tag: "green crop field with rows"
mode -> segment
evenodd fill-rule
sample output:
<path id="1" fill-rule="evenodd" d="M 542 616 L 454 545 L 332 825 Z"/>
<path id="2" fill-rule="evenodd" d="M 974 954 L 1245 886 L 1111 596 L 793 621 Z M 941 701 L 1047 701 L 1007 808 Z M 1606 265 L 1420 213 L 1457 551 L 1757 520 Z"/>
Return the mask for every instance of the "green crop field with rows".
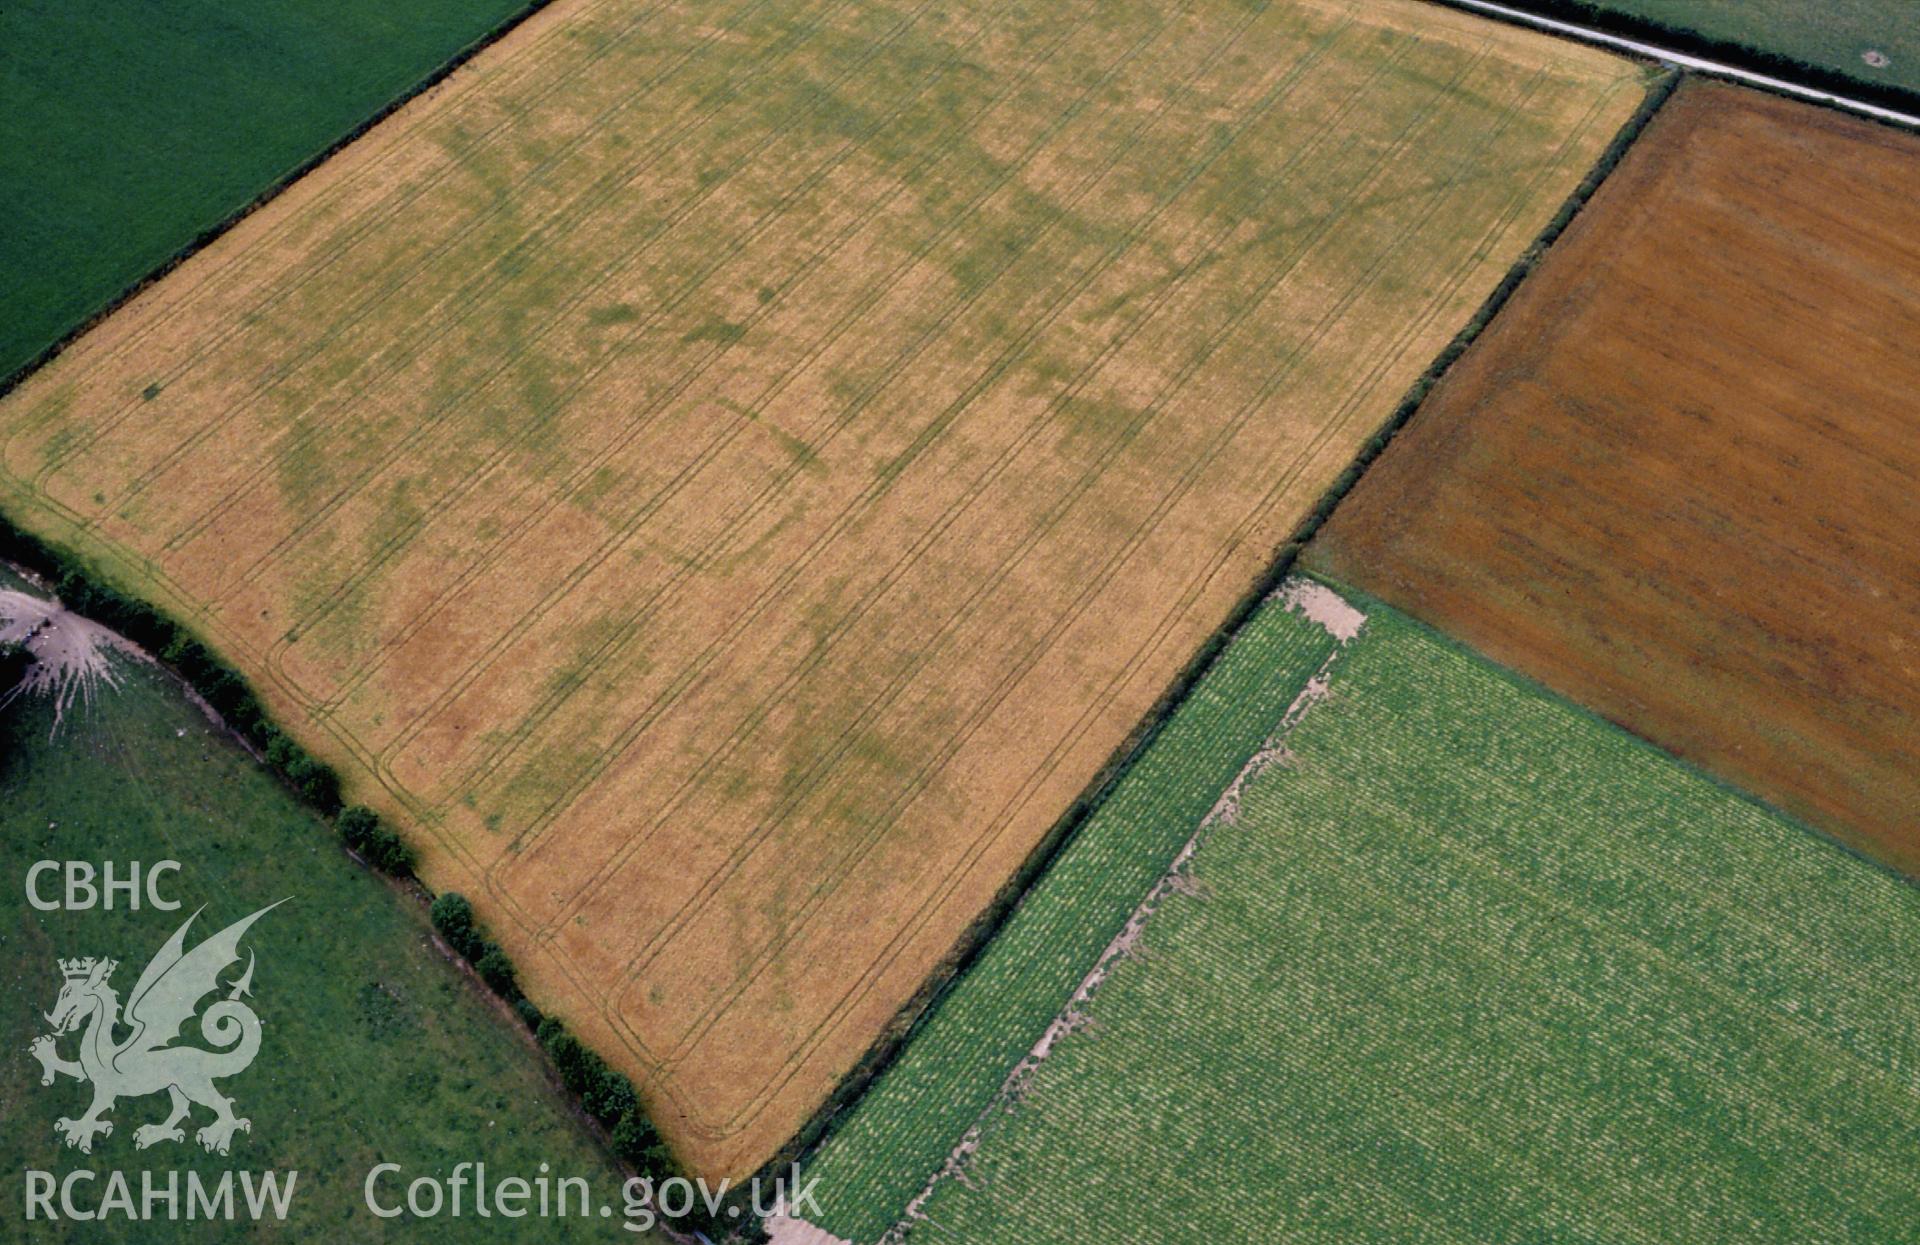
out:
<path id="1" fill-rule="evenodd" d="M 1257 612 L 1092 817 L 1082 826 L 885 1076 L 876 1081 L 822 1152 L 812 1172 L 834 1194 L 826 1206 L 833 1231 L 864 1241 L 883 1234 L 974 1119 L 991 1105 L 1005 1075 L 1046 1031 L 1072 984 L 1117 933 L 1227 785 L 1276 724 L 1280 713 L 1336 648 L 1328 631 L 1295 615 L 1281 599 Z"/>
<path id="2" fill-rule="evenodd" d="M 855 1117 L 817 1160 L 825 1227 L 870 1242 L 906 1205 L 859 1180 L 863 1160 L 918 1165 L 910 1240 L 1517 1241 L 1913 1240 L 1920 1227 L 1920 892 L 1576 708 L 1490 666 L 1386 607 L 1355 598 L 1369 619 L 1324 667 L 1323 696 L 1269 689 L 1275 735 L 1200 837 L 1197 852 L 1044 1058 L 1006 1086 L 1005 1048 L 1028 1046 L 969 996 L 996 994 L 995 982 L 969 976 L 862 1112 L 900 1108 L 908 1080 L 929 1094 L 945 1088 L 917 1067 L 944 1050 L 1003 1041 L 1001 1066 L 969 1074 L 988 1099 L 930 1165 L 888 1128 Z M 1172 731 L 1133 775 L 1139 783 L 1184 791 L 1189 773 L 1167 753 Z M 1191 834 L 1203 796 L 1167 803 L 1163 843 Z M 1092 962 L 1051 970 L 1057 1012 Z M 1301 633 L 1312 624 L 1271 610 L 1260 622 Z M 939 1174 L 947 1152 L 962 1153 L 959 1178 Z M 1069 896 L 1036 891 L 1031 910 Z M 990 953 L 980 969 L 1011 977 Z"/>

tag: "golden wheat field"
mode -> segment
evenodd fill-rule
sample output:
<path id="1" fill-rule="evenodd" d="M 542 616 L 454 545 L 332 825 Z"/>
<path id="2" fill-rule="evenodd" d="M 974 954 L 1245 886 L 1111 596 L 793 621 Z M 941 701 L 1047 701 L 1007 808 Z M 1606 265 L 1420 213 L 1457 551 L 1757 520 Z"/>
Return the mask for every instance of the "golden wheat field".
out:
<path id="1" fill-rule="evenodd" d="M 1641 75 L 1625 62 L 1415 3 L 968 3 L 754 0 L 717 5 L 561 0 L 150 289 L 0 403 L 0 507 L 177 615 L 242 666 L 286 725 L 420 846 L 427 880 L 468 893 L 518 963 L 528 993 L 632 1075 L 685 1162 L 706 1175 L 750 1170 L 788 1139 L 875 1041 L 1254 581 L 1286 535 L 1571 191 L 1641 97 Z"/>

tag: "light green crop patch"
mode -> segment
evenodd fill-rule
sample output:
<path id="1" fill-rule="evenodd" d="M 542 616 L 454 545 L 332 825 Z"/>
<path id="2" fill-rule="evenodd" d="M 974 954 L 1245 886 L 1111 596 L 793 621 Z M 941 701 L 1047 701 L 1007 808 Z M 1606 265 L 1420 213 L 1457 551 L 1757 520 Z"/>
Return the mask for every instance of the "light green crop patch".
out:
<path id="1" fill-rule="evenodd" d="M 1114 958 L 1071 1029 L 1008 1095 L 1000 1091 L 1010 1062 L 974 1073 L 988 1101 L 914 1177 L 923 1191 L 909 1240 L 1508 1241 L 1915 1240 L 1920 1226 L 1920 891 L 1572 706 L 1503 673 L 1383 606 L 1355 599 L 1369 620 L 1327 668 L 1323 697 L 1302 697 L 1275 737 L 1270 764 L 1249 769 L 1230 817 L 1215 816 L 1179 885 L 1166 889 L 1133 949 Z M 920 1121 L 886 1082 L 816 1160 L 824 1227 L 870 1242 L 883 1212 L 860 1164 Z M 971 1025 L 979 1048 L 1001 1033 L 964 1000 L 989 988 L 968 978 L 900 1062 L 909 1070 Z M 1090 962 L 1052 975 L 1056 1013 Z M 1183 787 L 1156 744 L 1138 770 Z M 970 1127 L 962 1179 L 937 1174 Z"/>
<path id="2" fill-rule="evenodd" d="M 874 1083 L 808 1172 L 819 1177 L 827 1228 L 861 1242 L 875 1239 L 895 1221 L 974 1120 L 994 1102 L 1008 1073 L 1046 1031 L 1068 994 L 1167 867 L 1197 825 L 1337 645 L 1326 630 L 1275 600 L 1253 617 L 1094 814 L 1082 825 L 884 1077 Z"/>

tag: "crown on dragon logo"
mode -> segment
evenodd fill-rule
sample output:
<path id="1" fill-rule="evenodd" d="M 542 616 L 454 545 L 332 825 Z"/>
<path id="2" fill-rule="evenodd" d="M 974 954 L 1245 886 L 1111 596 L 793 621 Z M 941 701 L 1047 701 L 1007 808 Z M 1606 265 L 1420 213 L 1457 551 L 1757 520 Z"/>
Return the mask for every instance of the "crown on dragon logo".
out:
<path id="1" fill-rule="evenodd" d="M 222 977 L 242 960 L 241 940 L 255 921 L 280 904 L 275 903 L 231 924 L 189 948 L 186 941 L 199 912 L 189 915 L 145 966 L 123 1007 L 117 992 L 104 984 L 119 961 L 94 956 L 56 960 L 64 982 L 52 1010 L 44 1015 L 52 1030 L 35 1039 L 27 1050 L 41 1064 L 41 1084 L 48 1087 L 63 1076 L 92 1085 L 92 1104 L 84 1116 L 56 1120 L 55 1129 L 68 1146 L 90 1154 L 98 1138 L 112 1134 L 113 1122 L 105 1117 L 118 1100 L 169 1091 L 173 1111 L 164 1121 L 141 1125 L 132 1136 L 136 1148 L 186 1140 L 184 1124 L 195 1105 L 212 1111 L 215 1118 L 194 1134 L 207 1152 L 228 1155 L 235 1133 L 251 1132 L 251 1121 L 232 1112 L 233 1102 L 214 1083 L 246 1071 L 260 1051 L 261 1021 L 243 997 L 250 995 L 255 963 L 251 951 L 245 952 L 246 968 L 221 997 L 203 1008 L 209 994 L 221 991 Z M 57 1045 L 75 1031 L 83 1031 L 77 1060 L 61 1057 Z M 202 1045 L 192 1044 L 181 1031 L 197 1018 Z"/>

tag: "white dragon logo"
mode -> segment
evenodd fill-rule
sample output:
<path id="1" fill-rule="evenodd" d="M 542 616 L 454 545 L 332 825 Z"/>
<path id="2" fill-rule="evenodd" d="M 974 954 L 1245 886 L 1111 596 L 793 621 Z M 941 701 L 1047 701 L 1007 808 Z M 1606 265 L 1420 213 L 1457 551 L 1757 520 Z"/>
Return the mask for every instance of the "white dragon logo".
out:
<path id="1" fill-rule="evenodd" d="M 118 996 L 107 983 L 118 961 L 91 958 L 59 961 L 65 983 L 47 1019 L 54 1031 L 37 1039 L 27 1048 L 43 1067 L 42 1085 L 51 1085 L 60 1073 L 92 1084 L 94 1097 L 90 1109 L 78 1119 L 61 1118 L 54 1127 L 68 1145 L 90 1154 L 96 1136 L 110 1135 L 114 1124 L 103 1117 L 120 1097 L 140 1097 L 167 1089 L 173 1106 L 164 1123 L 142 1125 L 135 1133 L 135 1146 L 143 1149 L 162 1141 L 185 1141 L 181 1125 L 194 1103 L 211 1109 L 216 1118 L 196 1133 L 204 1148 L 225 1156 L 235 1131 L 251 1131 L 250 1120 L 233 1115 L 232 1102 L 213 1083 L 247 1069 L 259 1050 L 261 1026 L 257 1015 L 240 997 L 250 993 L 254 962 L 250 952 L 245 973 L 201 1016 L 200 1035 L 216 1050 L 170 1045 L 207 995 L 219 988 L 218 976 L 238 960 L 238 943 L 248 928 L 278 902 L 226 927 L 187 953 L 184 940 L 199 911 L 188 917 L 146 967 L 132 991 L 122 1018 Z M 77 1061 L 62 1059 L 55 1049 L 57 1040 L 85 1024 Z M 130 1036 L 117 1041 L 116 1030 L 131 1028 Z"/>

